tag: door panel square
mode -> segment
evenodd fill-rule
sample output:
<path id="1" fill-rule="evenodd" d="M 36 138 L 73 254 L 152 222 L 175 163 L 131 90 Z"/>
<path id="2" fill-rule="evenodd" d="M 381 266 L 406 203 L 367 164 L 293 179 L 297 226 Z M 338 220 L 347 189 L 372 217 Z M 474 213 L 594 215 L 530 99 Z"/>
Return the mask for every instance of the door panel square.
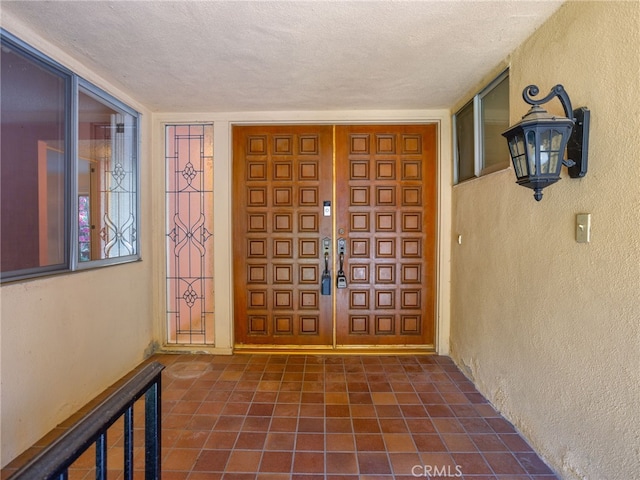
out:
<path id="1" fill-rule="evenodd" d="M 273 201 L 275 206 L 292 206 L 292 187 L 278 187 L 274 188 Z"/>
<path id="2" fill-rule="evenodd" d="M 250 316 L 248 320 L 248 330 L 250 334 L 255 335 L 267 335 L 267 318 L 264 316 Z"/>
<path id="3" fill-rule="evenodd" d="M 369 144 L 370 138 L 368 134 L 354 134 L 350 136 L 350 154 L 369 154 L 370 150 Z"/>
<path id="4" fill-rule="evenodd" d="M 352 290 L 350 293 L 350 309 L 369 309 L 369 291 L 363 291 Z"/>
<path id="5" fill-rule="evenodd" d="M 387 258 L 395 256 L 395 239 L 389 238 L 382 239 L 376 239 L 376 258 Z"/>
<path id="6" fill-rule="evenodd" d="M 376 154 L 396 154 L 395 139 L 395 135 L 389 134 L 376 134 Z"/>
<path id="7" fill-rule="evenodd" d="M 319 320 L 317 316 L 300 316 L 300 334 L 313 335 L 319 335 Z"/>
<path id="8" fill-rule="evenodd" d="M 369 283 L 369 265 L 364 265 L 350 264 L 350 281 L 353 283 Z"/>
<path id="9" fill-rule="evenodd" d="M 369 325 L 369 320 L 368 316 L 350 316 L 349 321 L 349 334 L 368 334 L 369 332 L 368 323 Z"/>
<path id="10" fill-rule="evenodd" d="M 406 134 L 402 136 L 402 154 L 419 155 L 422 153 L 422 137 L 419 135 L 408 135 Z"/>
<path id="11" fill-rule="evenodd" d="M 392 206 L 396 205 L 395 204 L 395 187 L 376 187 L 376 205 Z"/>
<path id="12" fill-rule="evenodd" d="M 422 192 L 421 187 L 402 187 L 402 206 L 420 206 L 422 203 Z"/>
<path id="13" fill-rule="evenodd" d="M 293 265 L 274 265 L 273 269 L 274 283 L 284 284 L 282 283 L 291 284 L 293 280 Z"/>
<path id="14" fill-rule="evenodd" d="M 267 176 L 267 170 L 266 163 L 262 162 L 249 162 L 247 170 L 247 181 L 262 181 L 266 180 Z"/>
<path id="15" fill-rule="evenodd" d="M 351 187 L 351 205 L 365 205 L 365 206 L 369 205 L 369 187 Z"/>
<path id="16" fill-rule="evenodd" d="M 273 319 L 274 326 L 273 329 L 275 335 L 291 335 L 293 332 L 293 317 L 289 316 L 275 315 Z"/>
<path id="17" fill-rule="evenodd" d="M 395 179 L 395 162 L 391 161 L 378 161 L 376 167 L 376 178 L 379 180 L 390 180 Z"/>
<path id="18" fill-rule="evenodd" d="M 319 267 L 315 265 L 300 265 L 299 268 L 300 274 L 299 272 L 300 282 L 303 283 L 311 283 L 315 284 L 319 282 L 318 271 Z"/>
<path id="19" fill-rule="evenodd" d="M 253 187 L 248 189 L 247 197 L 248 201 L 248 205 L 253 207 L 260 206 L 266 206 L 267 202 L 266 198 L 267 198 L 266 188 Z"/>
<path id="20" fill-rule="evenodd" d="M 369 257 L 369 239 L 351 239 L 351 245 L 350 256 L 355 257 Z"/>
<path id="21" fill-rule="evenodd" d="M 319 152 L 318 139 L 318 135 L 307 135 L 303 136 L 300 136 L 299 141 L 299 148 L 300 154 L 309 155 L 317 155 Z"/>
<path id="22" fill-rule="evenodd" d="M 290 181 L 293 179 L 292 170 L 292 166 L 291 162 L 278 162 L 273 165 L 273 174 L 274 180 L 279 181 Z"/>
<path id="23" fill-rule="evenodd" d="M 395 306 L 395 292 L 391 291 L 377 290 L 375 293 L 375 299 L 376 303 L 375 307 L 378 309 L 393 309 Z"/>
<path id="24" fill-rule="evenodd" d="M 300 291 L 299 296 L 299 308 L 304 309 L 319 309 L 318 300 L 318 291 Z"/>
<path id="25" fill-rule="evenodd" d="M 266 308 L 266 302 L 267 296 L 266 291 L 262 290 L 255 290 L 249 292 L 249 308 Z"/>
<path id="26" fill-rule="evenodd" d="M 390 265 L 384 264 L 382 265 L 376 265 L 376 283 L 395 283 L 395 265 Z"/>
<path id="27" fill-rule="evenodd" d="M 248 271 L 247 276 L 249 283 L 265 283 L 267 276 L 267 265 L 248 265 Z"/>
<path id="28" fill-rule="evenodd" d="M 273 253 L 275 257 L 282 258 L 292 258 L 293 252 L 293 244 L 292 246 L 293 240 L 291 239 L 274 239 L 274 251 Z"/>
<path id="29" fill-rule="evenodd" d="M 418 161 L 404 161 L 402 164 L 402 180 L 421 180 L 422 177 L 421 172 L 421 163 Z"/>
<path id="30" fill-rule="evenodd" d="M 288 290 L 275 290 L 274 293 L 274 308 L 279 309 L 293 309 L 292 292 Z"/>
<path id="31" fill-rule="evenodd" d="M 266 232 L 266 214 L 250 214 L 248 220 L 248 226 L 247 231 L 252 232 Z"/>
<path id="32" fill-rule="evenodd" d="M 369 180 L 369 163 L 360 161 L 352 161 L 350 166 L 350 170 L 351 180 Z"/>
<path id="33" fill-rule="evenodd" d="M 395 231 L 395 212 L 389 212 L 387 213 L 376 213 L 376 231 Z"/>
<path id="34" fill-rule="evenodd" d="M 314 213 L 301 213 L 299 216 L 299 231 L 308 232 L 318 232 L 318 214 Z"/>
<path id="35" fill-rule="evenodd" d="M 401 324 L 400 328 L 401 334 L 410 335 L 421 335 L 421 319 L 420 315 L 401 315 Z"/>
<path id="36" fill-rule="evenodd" d="M 402 229 L 404 232 L 415 231 L 421 231 L 422 226 L 421 223 L 421 213 L 402 213 Z"/>
<path id="37" fill-rule="evenodd" d="M 369 215 L 366 213 L 353 213 L 350 215 L 351 219 L 351 231 L 364 231 L 369 232 Z"/>
<path id="38" fill-rule="evenodd" d="M 273 230 L 277 232 L 292 232 L 292 218 L 291 214 L 285 213 L 281 213 L 279 214 L 274 214 L 273 219 Z"/>
<path id="39" fill-rule="evenodd" d="M 293 153 L 292 142 L 292 136 L 273 136 L 273 150 L 275 155 L 290 155 Z"/>
<path id="40" fill-rule="evenodd" d="M 251 155 L 262 155 L 266 154 L 267 150 L 267 135 L 257 135 L 248 137 L 247 142 L 247 153 Z"/>
<path id="41" fill-rule="evenodd" d="M 316 239 L 299 239 L 299 251 L 298 256 L 306 258 L 319 258 L 319 241 Z"/>
<path id="42" fill-rule="evenodd" d="M 266 257 L 266 251 L 267 249 L 266 244 L 266 240 L 262 239 L 252 239 L 248 241 L 248 257 L 252 258 L 261 257 Z"/>
<path id="43" fill-rule="evenodd" d="M 301 187 L 299 191 L 299 202 L 301 206 L 318 206 L 318 191 L 317 187 Z"/>
<path id="44" fill-rule="evenodd" d="M 418 238 L 406 238 L 402 240 L 402 258 L 414 258 L 422 256 L 422 251 L 421 247 L 422 243 L 422 240 Z"/>
<path id="45" fill-rule="evenodd" d="M 375 316 L 375 333 L 379 335 L 390 335 L 395 334 L 395 320 L 394 316 Z"/>
<path id="46" fill-rule="evenodd" d="M 302 181 L 318 181 L 318 165 L 314 162 L 301 162 L 299 166 L 299 179 Z"/>
<path id="47" fill-rule="evenodd" d="M 421 264 L 404 264 L 401 268 L 401 273 L 402 283 L 420 283 L 421 279 Z"/>
<path id="48" fill-rule="evenodd" d="M 401 302 L 402 308 L 411 309 L 419 309 L 421 306 L 421 294 L 420 290 L 403 290 L 401 293 Z"/>

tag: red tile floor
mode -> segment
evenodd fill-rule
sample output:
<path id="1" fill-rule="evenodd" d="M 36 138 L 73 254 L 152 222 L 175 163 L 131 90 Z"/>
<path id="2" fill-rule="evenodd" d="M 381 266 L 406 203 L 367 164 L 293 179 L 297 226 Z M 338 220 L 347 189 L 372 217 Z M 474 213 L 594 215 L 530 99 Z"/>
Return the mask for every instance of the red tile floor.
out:
<path id="1" fill-rule="evenodd" d="M 394 478 L 536 480 L 557 478 L 508 421 L 501 417 L 448 357 L 432 355 L 380 356 L 262 355 L 210 356 L 203 355 L 158 355 L 151 359 L 164 364 L 162 410 L 162 480 L 271 479 L 390 479 Z M 94 457 L 91 452 L 77 461 L 70 473 L 70 479 L 96 478 L 90 467 Z M 121 427 L 116 424 L 109 433 L 110 461 L 121 447 Z M 109 479 L 122 479 L 122 472 L 115 467 L 109 473 Z M 136 471 L 136 478 L 142 478 L 142 471 Z"/>

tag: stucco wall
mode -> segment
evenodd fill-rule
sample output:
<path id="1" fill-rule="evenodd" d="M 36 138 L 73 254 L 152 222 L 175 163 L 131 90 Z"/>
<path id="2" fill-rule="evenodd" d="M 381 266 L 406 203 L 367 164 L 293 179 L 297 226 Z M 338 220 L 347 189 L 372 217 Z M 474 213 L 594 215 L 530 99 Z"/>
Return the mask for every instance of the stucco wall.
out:
<path id="1" fill-rule="evenodd" d="M 5 465 L 60 422 L 142 361 L 144 353 L 152 339 L 152 315 L 151 263 L 147 257 L 150 253 L 151 207 L 150 193 L 151 164 L 147 147 L 141 151 L 141 240 L 142 262 L 4 285 L 0 288 L 1 380 L 0 400 L 1 448 L 0 465 Z M 26 28 L 3 13 L 2 27 L 143 113 L 142 138 L 150 138 L 151 126 L 146 120 L 149 113 L 123 93 L 94 75 Z"/>
<path id="2" fill-rule="evenodd" d="M 520 95 L 526 84 L 537 84 L 544 96 L 557 82 L 564 85 L 575 107 L 586 106 L 591 110 L 589 172 L 583 180 L 570 179 L 564 171 L 562 181 L 546 189 L 541 203 L 533 199 L 531 190 L 516 186 L 512 169 L 456 186 L 453 193 L 452 239 L 463 234 L 462 245 L 452 242 L 452 286 L 451 355 L 495 406 L 521 430 L 554 469 L 565 479 L 640 479 L 640 154 L 640 1 L 628 2 L 568 2 L 512 55 L 510 74 L 511 123 L 515 123 L 528 110 Z M 575 214 L 592 213 L 592 242 L 586 245 L 575 242 Z M 556 99 L 553 111 L 563 112 Z"/>

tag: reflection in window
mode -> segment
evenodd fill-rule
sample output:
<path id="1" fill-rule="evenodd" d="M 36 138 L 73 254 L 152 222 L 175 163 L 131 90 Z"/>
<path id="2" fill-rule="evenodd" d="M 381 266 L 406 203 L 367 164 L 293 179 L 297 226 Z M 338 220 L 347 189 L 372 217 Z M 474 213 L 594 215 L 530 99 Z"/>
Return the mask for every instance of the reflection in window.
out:
<path id="1" fill-rule="evenodd" d="M 65 125 L 65 93 L 68 86 L 66 77 L 51 70 L 47 65 L 26 57 L 19 50 L 3 44 L 0 55 L 2 76 L 0 97 L 2 98 L 0 168 L 2 173 L 0 189 L 1 253 L 0 257 L 2 272 L 29 271 L 39 268 L 55 267 L 65 262 L 64 253 L 65 232 L 64 225 L 64 194 L 65 188 L 64 165 L 65 143 L 67 132 Z"/>
<path id="2" fill-rule="evenodd" d="M 78 184 L 83 186 L 88 197 L 88 207 L 90 222 L 89 237 L 90 251 L 89 258 L 84 258 L 79 251 L 79 261 L 106 259 L 132 255 L 136 254 L 136 220 L 135 117 L 125 112 L 117 110 L 88 92 L 81 91 L 79 95 L 79 156 L 87 167 L 79 169 Z"/>
<path id="3" fill-rule="evenodd" d="M 497 81 L 480 94 L 480 106 L 482 137 L 481 141 L 482 149 L 482 161 L 481 168 L 483 174 L 509 167 L 509 156 L 508 149 L 502 136 L 502 132 L 509 128 L 509 85 L 508 76 L 500 76 Z"/>
<path id="4" fill-rule="evenodd" d="M 88 195 L 79 195 L 79 209 L 78 222 L 79 228 L 78 233 L 79 255 L 79 261 L 87 261 L 91 259 L 91 232 L 90 211 L 89 207 L 90 203 Z"/>

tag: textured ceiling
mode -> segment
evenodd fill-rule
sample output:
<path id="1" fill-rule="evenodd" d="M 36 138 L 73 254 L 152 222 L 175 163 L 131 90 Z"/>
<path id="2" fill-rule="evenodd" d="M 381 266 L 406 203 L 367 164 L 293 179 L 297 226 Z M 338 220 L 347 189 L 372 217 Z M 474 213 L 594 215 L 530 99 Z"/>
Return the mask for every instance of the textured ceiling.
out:
<path id="1" fill-rule="evenodd" d="M 382 109 L 424 109 L 449 108 L 503 60 L 562 4 L 563 0 L 439 1 L 259 1 L 0 1 L 2 12 L 31 28 L 106 79 L 113 82 L 154 112 L 202 112 Z"/>

